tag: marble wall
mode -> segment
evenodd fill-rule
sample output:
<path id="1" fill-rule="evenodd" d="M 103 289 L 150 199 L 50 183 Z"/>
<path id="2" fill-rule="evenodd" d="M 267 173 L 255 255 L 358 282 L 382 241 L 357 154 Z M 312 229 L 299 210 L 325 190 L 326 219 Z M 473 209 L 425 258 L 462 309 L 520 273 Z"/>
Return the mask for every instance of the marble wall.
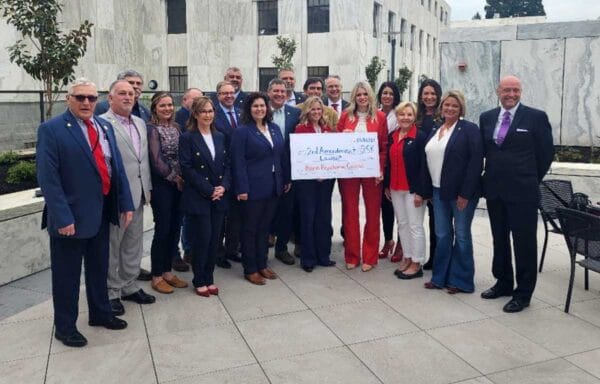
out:
<path id="1" fill-rule="evenodd" d="M 477 122 L 479 113 L 499 104 L 494 91 L 500 77 L 513 74 L 521 78 L 523 86 L 522 103 L 547 111 L 552 126 L 555 145 L 600 146 L 600 83 L 600 68 L 597 64 L 600 60 L 600 20 L 583 22 L 519 24 L 516 18 L 511 25 L 479 27 L 477 22 L 473 22 L 470 27 L 452 28 L 443 31 L 440 35 L 442 39 L 440 46 L 440 76 L 444 89 L 455 88 L 464 89 L 467 100 L 468 118 Z M 466 71 L 460 71 L 457 66 L 460 61 L 467 64 Z"/>

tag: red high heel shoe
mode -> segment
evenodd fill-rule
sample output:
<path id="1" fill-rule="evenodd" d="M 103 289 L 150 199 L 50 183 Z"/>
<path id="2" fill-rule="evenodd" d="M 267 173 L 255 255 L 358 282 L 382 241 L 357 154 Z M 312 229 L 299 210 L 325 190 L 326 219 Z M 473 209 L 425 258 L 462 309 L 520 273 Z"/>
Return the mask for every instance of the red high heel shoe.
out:
<path id="1" fill-rule="evenodd" d="M 394 248 L 394 244 L 395 244 L 394 240 L 390 240 L 390 241 L 385 242 L 383 247 L 379 253 L 379 257 L 380 259 L 389 257 L 388 256 L 388 255 L 391 256 Z"/>
<path id="2" fill-rule="evenodd" d="M 393 254 L 390 259 L 390 261 L 394 263 L 397 262 L 401 261 L 403 257 L 403 252 L 401 243 L 398 243 Z"/>
<path id="3" fill-rule="evenodd" d="M 217 286 L 212 285 L 207 287 L 208 288 L 208 292 L 212 295 L 217 295 L 219 294 L 219 290 Z"/>

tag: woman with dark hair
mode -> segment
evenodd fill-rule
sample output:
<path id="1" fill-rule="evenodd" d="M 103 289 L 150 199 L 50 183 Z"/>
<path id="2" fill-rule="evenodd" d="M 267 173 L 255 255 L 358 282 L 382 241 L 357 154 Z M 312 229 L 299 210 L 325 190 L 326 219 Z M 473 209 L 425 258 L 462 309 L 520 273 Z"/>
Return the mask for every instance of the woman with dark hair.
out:
<path id="1" fill-rule="evenodd" d="M 229 162 L 225 147 L 225 136 L 214 128 L 215 111 L 214 106 L 210 98 L 203 96 L 194 100 L 190 110 L 190 117 L 187 123 L 188 131 L 182 134 L 179 140 L 179 157 L 182 173 L 186 182 L 184 186 L 181 201 L 182 210 L 187 215 L 190 227 L 189 232 L 193 234 L 192 249 L 192 257 L 193 283 L 197 295 L 205 297 L 212 295 L 218 295 L 218 289 L 214 284 L 213 275 L 220 235 L 228 200 L 225 196 L 230 187 L 230 181 Z"/>
<path id="2" fill-rule="evenodd" d="M 148 134 L 148 149 L 150 161 L 152 182 L 153 186 L 151 204 L 155 225 L 151 249 L 152 280 L 151 284 L 152 288 L 161 293 L 172 293 L 174 288 L 187 288 L 187 283 L 179 278 L 171 272 L 172 261 L 177 251 L 180 236 L 181 216 L 179 209 L 181 193 L 184 184 L 181 172 L 178 155 L 180 130 L 174 119 L 173 97 L 168 92 L 156 92 L 151 99 L 151 119 L 147 126 Z"/>
<path id="3" fill-rule="evenodd" d="M 438 128 L 433 128 L 425 147 L 426 166 L 423 167 L 424 197 L 428 198 L 432 196 L 436 220 L 436 232 L 437 242 L 431 280 L 424 285 L 428 289 L 438 289 L 447 288 L 448 293 L 453 294 L 461 292 L 470 293 L 474 292 L 474 267 L 471 225 L 481 191 L 480 180 L 483 164 L 483 145 L 478 125 L 463 119 L 466 112 L 464 96 L 458 91 L 449 91 L 441 98 L 440 107 L 443 124 Z"/>
<path id="4" fill-rule="evenodd" d="M 372 132 L 377 134 L 380 171 L 379 176 L 364 178 L 353 178 L 339 179 L 342 202 L 342 219 L 345 238 L 344 245 L 345 260 L 347 269 L 355 269 L 362 260 L 362 272 L 368 272 L 378 263 L 378 251 L 380 235 L 380 215 L 382 192 L 383 187 L 382 183 L 387 151 L 387 120 L 385 114 L 378 110 L 373 90 L 368 83 L 361 81 L 356 84 L 351 93 L 349 106 L 345 109 L 338 123 L 337 131 L 342 132 Z M 365 205 L 366 220 L 362 243 L 361 240 L 359 218 L 359 198 L 361 188 Z"/>
<path id="5" fill-rule="evenodd" d="M 289 163 L 283 137 L 278 126 L 272 123 L 272 114 L 268 105 L 267 96 L 261 93 L 250 93 L 244 102 L 241 121 L 243 125 L 234 130 L 230 147 L 234 186 L 237 200 L 241 202 L 243 221 L 241 237 L 242 257 L 245 278 L 253 284 L 264 285 L 265 279 L 274 279 L 278 276 L 267 266 L 268 250 L 268 230 L 277 206 L 278 197 L 290 189 Z"/>
<path id="6" fill-rule="evenodd" d="M 381 216 L 383 225 L 384 237 L 385 241 L 383 246 L 379 253 L 379 258 L 386 258 L 391 255 L 390 262 L 397 262 L 401 260 L 403 255 L 401 242 L 399 236 L 395 251 L 394 248 L 393 232 L 394 222 L 394 209 L 391 201 L 383 194 L 381 202 Z M 388 81 L 382 83 L 377 94 L 377 101 L 381 111 L 386 115 L 387 119 L 388 136 L 392 134 L 397 129 L 398 125 L 395 110 L 396 106 L 400 103 L 401 96 L 397 86 L 394 82 Z M 388 137 L 388 143 L 390 138 Z"/>
<path id="7" fill-rule="evenodd" d="M 318 180 L 299 180 L 294 182 L 294 186 L 299 205 L 301 232 L 300 238 L 301 244 L 301 266 L 307 272 L 311 272 L 316 265 L 328 267 L 336 264 L 330 259 L 331 243 L 333 232 L 331 224 L 332 217 L 331 206 L 331 198 L 335 179 L 320 179 Z M 311 96 L 303 104 L 300 122 L 295 129 L 295 134 L 312 133 L 324 134 L 332 132 L 332 128 L 326 124 L 323 114 L 325 107 L 321 98 L 317 96 Z"/>
<path id="8" fill-rule="evenodd" d="M 436 116 L 442 95 L 442 90 L 440 84 L 436 81 L 432 79 L 426 79 L 420 85 L 418 93 L 418 102 L 417 119 L 416 124 L 418 129 L 424 132 L 428 137 L 434 127 L 439 124 Z M 436 245 L 434 211 L 432 202 L 428 200 L 427 204 L 429 221 L 429 238 L 430 242 L 429 253 L 429 260 L 423 265 L 423 269 L 428 270 L 432 269 Z"/>

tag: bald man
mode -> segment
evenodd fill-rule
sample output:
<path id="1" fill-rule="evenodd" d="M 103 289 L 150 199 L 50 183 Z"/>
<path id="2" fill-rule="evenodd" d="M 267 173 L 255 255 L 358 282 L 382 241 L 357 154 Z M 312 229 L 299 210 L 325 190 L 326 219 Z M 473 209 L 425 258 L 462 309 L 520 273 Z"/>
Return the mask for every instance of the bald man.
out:
<path id="1" fill-rule="evenodd" d="M 483 177 L 483 185 L 493 238 L 493 259 L 492 272 L 497 281 L 495 285 L 481 294 L 483 299 L 493 299 L 504 296 L 512 296 L 511 300 L 503 307 L 504 311 L 510 313 L 521 311 L 529 305 L 536 284 L 537 272 L 537 210 L 539 199 L 539 185 L 549 168 L 554 155 L 552 131 L 547 114 L 543 111 L 525 106 L 520 101 L 522 89 L 521 81 L 516 76 L 506 76 L 501 79 L 497 88 L 497 93 L 501 106 L 483 113 L 480 117 L 480 129 L 483 137 L 485 156 L 485 169 Z M 510 238 L 512 234 L 512 249 L 515 255 L 516 289 L 514 283 Z"/>

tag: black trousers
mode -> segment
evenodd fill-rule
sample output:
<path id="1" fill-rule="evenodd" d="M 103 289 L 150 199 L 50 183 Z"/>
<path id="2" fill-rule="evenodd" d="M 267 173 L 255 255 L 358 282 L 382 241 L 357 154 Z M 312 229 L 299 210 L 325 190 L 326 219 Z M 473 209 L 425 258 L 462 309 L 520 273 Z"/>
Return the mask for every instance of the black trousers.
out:
<path id="1" fill-rule="evenodd" d="M 268 251 L 268 237 L 270 224 L 277 208 L 278 197 L 275 196 L 259 200 L 248 200 L 241 203 L 243 220 L 241 240 L 242 252 L 242 264 L 246 275 L 254 273 L 267 267 Z"/>
<path id="2" fill-rule="evenodd" d="M 178 246 L 180 235 L 182 215 L 179 208 L 181 193 L 174 184 L 168 183 L 164 181 L 155 181 L 153 178 L 153 186 L 151 204 L 155 226 L 154 231 L 154 235 L 151 246 L 151 270 L 152 275 L 157 277 L 162 275 L 163 273 L 171 271 L 173 258 L 178 255 Z"/>
<path id="3" fill-rule="evenodd" d="M 487 207 L 492 231 L 494 252 L 493 259 L 492 272 L 497 281 L 497 286 L 501 289 L 512 289 L 514 284 L 510 236 L 512 235 L 515 260 L 517 286 L 513 293 L 513 297 L 524 300 L 529 301 L 535 288 L 537 276 L 537 204 L 533 202 L 510 202 L 499 199 L 487 199 Z"/>
<path id="4" fill-rule="evenodd" d="M 241 228 L 242 228 L 241 205 L 234 194 L 230 194 L 229 208 L 225 216 L 224 229 L 222 232 L 224 237 L 224 241 L 225 255 L 237 255 L 240 244 Z M 222 239 L 220 244 L 223 243 Z"/>
<path id="5" fill-rule="evenodd" d="M 385 195 L 385 187 L 382 192 L 381 215 L 385 242 L 393 241 L 394 235 L 393 231 L 394 225 L 394 221 L 395 219 L 393 206 L 391 201 L 389 201 Z"/>
<path id="6" fill-rule="evenodd" d="M 196 288 L 214 284 L 213 274 L 217 255 L 219 240 L 225 212 L 211 209 L 210 214 L 204 215 L 188 215 L 190 233 L 192 236 L 192 256 L 193 284 Z"/>
<path id="7" fill-rule="evenodd" d="M 82 258 L 84 263 L 84 268 L 89 315 L 89 319 L 93 321 L 104 321 L 112 316 L 108 297 L 107 282 L 109 251 L 109 224 L 107 210 L 105 205 L 102 222 L 98 233 L 93 238 L 81 239 L 57 236 L 50 236 L 50 247 L 54 317 L 54 322 L 57 332 L 63 335 L 71 335 L 76 329 L 76 323 L 78 316 L 78 307 Z"/>
<path id="8" fill-rule="evenodd" d="M 435 252 L 436 246 L 435 223 L 434 211 L 432 202 L 428 200 L 427 205 L 429 221 L 429 242 L 430 246 L 429 257 L 428 263 L 429 262 L 433 263 Z"/>
<path id="9" fill-rule="evenodd" d="M 293 187 L 288 193 L 282 194 L 279 198 L 275 214 L 270 225 L 270 233 L 277 236 L 275 247 L 276 253 L 287 251 L 287 245 L 289 241 L 296 222 L 294 209 L 295 203 L 295 192 Z"/>

